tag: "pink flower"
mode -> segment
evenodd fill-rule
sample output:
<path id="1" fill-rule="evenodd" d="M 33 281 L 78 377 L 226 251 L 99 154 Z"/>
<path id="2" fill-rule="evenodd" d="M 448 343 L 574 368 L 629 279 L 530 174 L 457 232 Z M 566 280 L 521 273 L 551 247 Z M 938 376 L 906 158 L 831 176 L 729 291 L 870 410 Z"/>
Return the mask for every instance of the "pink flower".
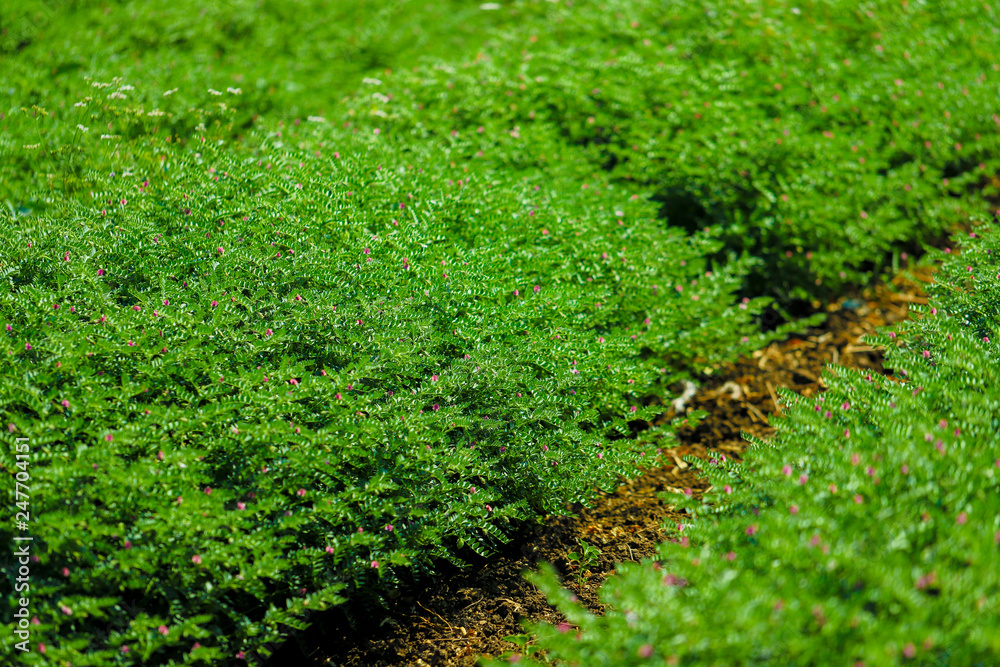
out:
<path id="1" fill-rule="evenodd" d="M 224 248 L 220 247 L 218 247 L 217 250 L 218 254 L 222 255 L 225 251 Z"/>
<path id="2" fill-rule="evenodd" d="M 200 555 L 193 555 L 191 559 L 193 563 L 197 564 L 201 564 L 202 560 Z"/>
<path id="3" fill-rule="evenodd" d="M 112 442 L 113 440 L 113 435 L 109 433 L 110 434 L 106 434 L 105 439 L 108 442 Z"/>
<path id="4" fill-rule="evenodd" d="M 758 529 L 756 525 L 757 524 L 751 524 L 751 525 L 747 527 L 745 531 L 746 535 L 751 536 L 755 535 Z"/>
<path id="5" fill-rule="evenodd" d="M 966 523 L 968 518 L 967 513 L 963 511 L 957 516 L 956 521 L 958 524 L 962 525 Z"/>
<path id="6" fill-rule="evenodd" d="M 169 633 L 168 627 L 164 625 L 160 625 L 158 629 L 159 633 L 165 636 Z"/>
<path id="7" fill-rule="evenodd" d="M 32 347 L 29 343 L 25 343 L 25 349 L 26 351 L 30 351 L 32 348 Z"/>
<path id="8" fill-rule="evenodd" d="M 789 510 L 791 514 L 797 514 L 799 510 L 798 506 L 794 504 L 790 506 Z"/>
<path id="9" fill-rule="evenodd" d="M 12 325 L 8 323 L 6 326 L 6 330 L 7 332 L 11 332 L 12 330 Z"/>
<path id="10" fill-rule="evenodd" d="M 643 658 L 648 658 L 652 655 L 654 650 L 652 645 L 647 643 L 641 646 L 638 650 L 638 655 Z"/>
<path id="11" fill-rule="evenodd" d="M 265 335 L 268 336 L 274 335 L 273 334 L 273 330 L 269 328 L 265 331 Z"/>
<path id="12" fill-rule="evenodd" d="M 393 525 L 389 524 L 387 524 L 384 528 L 384 530 L 388 532 L 392 532 L 394 529 Z"/>
<path id="13" fill-rule="evenodd" d="M 786 476 L 786 477 L 791 475 L 792 471 L 792 469 L 790 465 L 786 464 L 782 467 L 782 474 Z"/>
<path id="14" fill-rule="evenodd" d="M 297 380 L 298 379 L 292 378 L 288 381 L 294 386 L 296 386 L 299 384 Z"/>
<path id="15" fill-rule="evenodd" d="M 69 401 L 64 399 L 61 403 L 62 406 L 67 409 L 71 406 L 70 405 Z"/>
<path id="16" fill-rule="evenodd" d="M 246 504 L 241 501 L 237 503 L 237 509 L 242 511 L 243 510 L 246 508 Z"/>
<path id="17" fill-rule="evenodd" d="M 68 577 L 70 576 L 70 571 L 69 569 L 64 567 L 62 570 L 62 572 L 63 576 Z"/>
<path id="18" fill-rule="evenodd" d="M 72 615 L 72 611 L 69 607 L 65 605 L 61 605 L 60 610 L 66 615 Z"/>
<path id="19" fill-rule="evenodd" d="M 379 564 L 377 560 L 372 560 L 371 562 L 371 566 L 372 568 L 377 569 L 379 568 Z"/>
<path id="20" fill-rule="evenodd" d="M 307 491 L 303 488 L 299 488 L 296 493 L 299 497 L 305 497 Z"/>
<path id="21" fill-rule="evenodd" d="M 211 303 L 211 307 L 214 308 L 218 306 L 218 302 L 214 300 Z"/>
<path id="22" fill-rule="evenodd" d="M 533 289 L 536 294 L 540 292 L 541 288 L 540 285 L 535 285 Z"/>
<path id="23" fill-rule="evenodd" d="M 862 504 L 863 502 L 863 497 L 861 494 L 857 494 L 854 496 L 854 500 L 855 504 Z"/>
<path id="24" fill-rule="evenodd" d="M 922 355 L 924 358 L 928 358 L 931 356 L 929 350 L 923 350 Z"/>
<path id="25" fill-rule="evenodd" d="M 130 649 L 128 645 L 123 644 L 120 649 L 123 654 L 125 654 L 129 653 Z"/>
<path id="26" fill-rule="evenodd" d="M 513 295 L 516 297 L 520 296 L 519 295 L 519 290 L 515 289 L 513 292 Z"/>
<path id="27" fill-rule="evenodd" d="M 731 486 L 727 484 L 723 488 L 724 492 L 727 494 L 731 494 L 732 490 Z"/>
<path id="28" fill-rule="evenodd" d="M 329 554 L 330 554 L 334 553 L 335 549 L 331 546 L 327 546 L 326 548 L 325 546 L 325 552 Z"/>
<path id="29" fill-rule="evenodd" d="M 432 375 L 431 378 L 432 382 L 437 382 L 439 378 L 439 376 L 437 375 Z"/>
<path id="30" fill-rule="evenodd" d="M 631 406 L 630 410 L 633 414 L 634 413 L 637 411 L 637 407 L 635 406 Z"/>

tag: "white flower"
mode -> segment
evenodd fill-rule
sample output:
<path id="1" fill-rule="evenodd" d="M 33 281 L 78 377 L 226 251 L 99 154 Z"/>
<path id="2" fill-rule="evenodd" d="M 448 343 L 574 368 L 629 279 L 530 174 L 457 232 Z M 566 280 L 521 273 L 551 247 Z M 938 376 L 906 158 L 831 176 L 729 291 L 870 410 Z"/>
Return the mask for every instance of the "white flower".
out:
<path id="1" fill-rule="evenodd" d="M 155 109 L 147 113 L 147 116 L 163 116 L 164 112 L 158 109 Z"/>
<path id="2" fill-rule="evenodd" d="M 376 78 L 365 77 L 362 82 L 369 85 L 381 85 L 382 81 Z"/>
<path id="3" fill-rule="evenodd" d="M 108 95 L 109 99 L 126 99 L 126 95 L 120 92 L 116 91 Z"/>
<path id="4" fill-rule="evenodd" d="M 237 95 L 242 94 L 242 90 L 240 88 L 228 87 L 226 92 Z"/>
<path id="5" fill-rule="evenodd" d="M 164 92 L 163 96 L 168 96 L 176 92 L 177 92 L 178 88 L 173 88 L 175 89 L 169 90 Z"/>
<path id="6" fill-rule="evenodd" d="M 501 5 L 498 3 L 490 2 L 481 4 L 479 8 L 482 10 L 490 11 L 491 10 L 497 10 L 501 8 Z"/>
<path id="7" fill-rule="evenodd" d="M 320 116 L 309 116 L 308 115 L 307 120 L 311 122 L 323 123 L 327 122 L 325 118 Z"/>
<path id="8" fill-rule="evenodd" d="M 210 88 L 208 91 L 211 95 L 218 96 L 223 94 L 221 92 Z"/>
<path id="9" fill-rule="evenodd" d="M 88 132 L 89 130 L 90 129 L 86 127 L 81 124 L 78 124 L 77 127 L 80 131 L 84 132 Z"/>

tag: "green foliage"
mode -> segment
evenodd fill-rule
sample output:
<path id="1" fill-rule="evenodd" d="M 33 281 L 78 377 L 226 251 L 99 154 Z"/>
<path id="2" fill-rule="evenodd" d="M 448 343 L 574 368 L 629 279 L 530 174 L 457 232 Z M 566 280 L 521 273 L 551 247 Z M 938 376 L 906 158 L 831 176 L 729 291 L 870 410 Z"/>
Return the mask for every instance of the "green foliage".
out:
<path id="1" fill-rule="evenodd" d="M 91 106 L 86 103 L 58 117 L 27 111 L 44 136 L 70 125 L 117 126 L 112 140 L 82 131 L 73 135 L 86 188 L 51 182 L 38 199 L 51 202 L 39 214 L 5 216 L 2 242 L 4 294 L 1 298 L 0 397 L 8 471 L 16 437 L 30 442 L 34 549 L 40 560 L 31 568 L 38 659 L 78 664 L 201 663 L 251 656 L 304 624 L 305 615 L 349 599 L 376 605 L 389 589 L 432 572 L 440 559 L 461 564 L 470 553 L 487 554 L 517 525 L 590 498 L 596 487 L 611 489 L 672 433 L 654 429 L 630 438 L 635 426 L 657 414 L 651 398 L 689 372 L 766 341 L 752 323 L 767 301 L 736 302 L 733 296 L 752 261 L 745 257 L 716 268 L 704 258 L 720 246 L 708 233 L 691 236 L 653 224 L 651 207 L 610 186 L 563 198 L 564 182 L 542 188 L 511 175 L 453 166 L 448 149 L 353 133 L 318 121 L 230 140 L 235 112 L 227 102 L 184 112 L 199 120 L 190 135 L 163 138 L 137 106 Z"/>
<path id="2" fill-rule="evenodd" d="M 996 342 L 1000 327 L 1000 234 L 993 224 L 962 240 L 962 253 L 947 252 L 923 316 L 877 333 L 868 342 L 885 346 L 890 378 L 832 367 L 823 375 L 830 389 L 813 401 L 784 391 L 789 407 L 772 442 L 756 441 L 744 465 L 716 459 L 703 468 L 713 486 L 708 503 L 661 549 L 660 562 L 621 566 L 619 576 L 605 584 L 601 598 L 615 610 L 596 618 L 572 602 L 551 571 L 533 578 L 577 629 L 532 626 L 538 649 L 562 664 L 653 665 L 668 664 L 993 664 L 1000 651 L 998 639 L 1000 576 L 995 566 L 1000 535 L 1000 394 L 995 390 L 1000 373 Z"/>
<path id="3" fill-rule="evenodd" d="M 577 569 L 577 587 L 581 586 L 583 581 L 586 576 L 589 569 L 597 563 L 601 554 L 601 549 L 582 540 L 580 542 L 580 552 L 572 552 L 567 554 L 567 558 L 570 562 L 574 563 Z"/>
<path id="4" fill-rule="evenodd" d="M 984 209 L 978 186 L 1000 169 L 1000 122 L 993 105 L 1000 61 L 1000 31 L 995 4 L 953 0 L 931 3 L 808 1 L 790 9 L 786 2 L 648 2 L 611 0 L 560 4 L 497 35 L 466 62 L 433 62 L 385 77 L 376 100 L 368 90 L 358 91 L 347 113 L 360 126 L 449 144 L 454 134 L 471 142 L 461 157 L 515 170 L 574 171 L 582 179 L 597 169 L 656 203 L 665 222 L 689 231 L 717 227 L 727 252 L 747 250 L 762 260 L 751 275 L 747 293 L 810 299 L 865 280 L 929 240 L 942 237 L 969 212 Z"/>
<path id="5" fill-rule="evenodd" d="M 3 92 L 0 141 L 0 396 L 4 471 L 30 478 L 32 643 L 26 664 L 210 664 L 262 656 L 315 612 L 351 599 L 375 605 L 394 587 L 434 572 L 436 562 L 489 553 L 516 526 L 612 487 L 672 435 L 669 428 L 631 435 L 653 417 L 670 384 L 774 339 L 796 324 L 762 336 L 755 325 L 770 300 L 736 295 L 802 296 L 864 278 L 892 253 L 913 250 L 983 202 L 971 187 L 999 165 L 992 100 L 998 48 L 992 6 L 943 1 L 934 7 L 812 1 L 795 13 L 774 2 L 737 9 L 728 4 L 514 2 L 494 12 L 474 2 L 233 2 L 212 6 L 186 0 L 133 2 L 16 2 L 0 29 Z M 949 296 L 956 336 L 993 330 L 997 306 L 968 291 Z M 776 497 L 766 480 L 724 464 L 713 475 L 728 475 L 744 495 L 714 512 L 751 512 Z M 13 655 L 18 599 L 7 599 L 1 655 Z M 966 363 L 928 331 L 932 363 Z M 16 584 L 20 565 L 9 561 L 3 575 Z M 866 425 L 836 423 L 862 437 Z"/>

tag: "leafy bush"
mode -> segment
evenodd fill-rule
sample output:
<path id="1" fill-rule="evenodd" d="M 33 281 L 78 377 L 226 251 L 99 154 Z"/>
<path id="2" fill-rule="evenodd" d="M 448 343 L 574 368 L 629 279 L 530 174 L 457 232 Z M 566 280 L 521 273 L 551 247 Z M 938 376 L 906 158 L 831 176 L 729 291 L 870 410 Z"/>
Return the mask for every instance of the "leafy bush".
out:
<path id="1" fill-rule="evenodd" d="M 582 174 L 604 169 L 613 182 L 639 191 L 657 203 L 667 223 L 690 231 L 718 227 L 726 252 L 747 250 L 764 261 L 751 274 L 747 293 L 809 299 L 863 281 L 931 239 L 941 238 L 968 213 L 984 207 L 978 185 L 1000 168 L 1000 121 L 993 103 L 1000 62 L 1000 34 L 994 5 L 956 0 L 933 3 L 810 1 L 791 9 L 783 2 L 740 4 L 724 1 L 702 3 L 611 1 L 550 5 L 531 14 L 532 2 L 514 3 L 525 19 L 499 33 L 472 59 L 428 62 L 416 71 L 400 70 L 385 78 L 376 96 L 368 89 L 356 93 L 347 119 L 359 125 L 448 143 L 453 134 L 471 139 L 463 158 L 473 160 L 477 151 L 503 169 L 575 169 Z"/>
<path id="2" fill-rule="evenodd" d="M 1000 652 L 997 557 L 1000 546 L 1000 399 L 995 389 L 1000 373 L 997 351 L 1000 312 L 1000 235 L 994 225 L 983 238 L 964 239 L 962 254 L 948 253 L 921 317 L 880 332 L 868 341 L 886 347 L 886 367 L 895 370 L 891 379 L 833 367 L 824 376 L 830 390 L 813 400 L 783 392 L 790 405 L 771 444 L 756 440 L 744 464 L 712 460 L 705 470 L 712 484 L 711 504 L 699 508 L 674 541 L 661 546 L 661 562 L 621 566 L 620 576 L 605 583 L 601 598 L 615 609 L 602 617 L 592 616 L 573 602 L 551 572 L 534 579 L 578 629 L 534 626 L 539 642 L 532 647 L 567 665 L 726 664 L 994 664 Z"/>
<path id="3" fill-rule="evenodd" d="M 38 114 L 39 134 L 63 125 L 116 123 L 115 148 L 102 152 L 108 140 L 83 132 L 74 136 L 87 188 L 65 194 L 56 182 L 39 194 L 56 214 L 6 216 L 2 241 L 6 288 L 0 300 L 0 409 L 5 424 L 3 466 L 13 471 L 16 437 L 29 442 L 35 563 L 30 567 L 35 641 L 46 649 L 30 658 L 76 664 L 196 663 L 246 656 L 302 624 L 302 616 L 346 599 L 372 604 L 401 583 L 433 571 L 435 561 L 487 553 L 517 524 L 591 497 L 595 485 L 610 489 L 671 431 L 624 438 L 658 411 L 651 400 L 686 373 L 766 341 L 751 322 L 767 301 L 734 301 L 749 258 L 713 268 L 704 258 L 720 245 L 706 233 L 692 236 L 653 224 L 651 207 L 604 183 L 588 192 L 559 181 L 543 189 L 513 176 L 452 166 L 447 150 L 311 123 L 228 141 L 236 113 L 226 104 L 185 112 L 200 120 L 191 136 L 162 138 L 127 100 L 117 107 L 83 104 L 56 118 Z M 17 627 L 13 600 L 3 614 L 9 631 Z M 15 635 L 7 632 L 2 651 L 11 656 Z"/>
<path id="4" fill-rule="evenodd" d="M 78 0 L 19 0 L 6 5 L 0 35 L 0 61 L 3 65 L 4 101 L 0 103 L 0 148 L 6 156 L 0 168 L 0 197 L 38 212 L 41 202 L 23 202 L 32 175 L 63 180 L 65 174 L 78 177 L 68 156 L 78 134 L 75 123 L 65 125 L 63 135 L 36 138 L 17 112 L 21 108 L 43 107 L 56 116 L 72 112 L 81 79 L 88 76 L 95 86 L 89 93 L 95 105 L 126 106 L 163 113 L 148 120 L 161 135 L 187 136 L 201 120 L 186 111 L 206 108 L 238 91 L 242 101 L 232 129 L 234 136 L 248 131 L 259 118 L 270 114 L 287 121 L 332 113 L 365 76 L 382 76 L 385 70 L 404 65 L 417 54 L 443 56 L 473 47 L 483 31 L 517 20 L 516 14 L 480 10 L 478 1 L 462 0 L 429 3 L 400 0 L 368 0 L 361 2 L 246 0 L 207 4 L 198 0 L 148 0 L 141 2 Z M 42 146 L 24 162 L 22 153 L 9 148 L 38 142 Z M 118 134 L 121 128 L 85 125 L 95 134 Z M 130 81 L 136 88 L 101 87 L 117 78 Z"/>

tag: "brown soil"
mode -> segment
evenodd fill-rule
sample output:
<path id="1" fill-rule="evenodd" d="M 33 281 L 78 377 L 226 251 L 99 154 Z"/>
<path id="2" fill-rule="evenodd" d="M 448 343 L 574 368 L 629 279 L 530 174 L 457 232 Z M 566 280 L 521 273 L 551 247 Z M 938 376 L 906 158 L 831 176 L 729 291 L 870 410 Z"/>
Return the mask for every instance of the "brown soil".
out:
<path id="1" fill-rule="evenodd" d="M 685 410 L 704 409 L 710 415 L 695 427 L 678 432 L 679 445 L 665 453 L 672 464 L 648 471 L 609 494 L 602 494 L 587 507 L 573 507 L 570 515 L 548 518 L 544 525 L 521 533 L 495 557 L 474 563 L 471 568 L 443 572 L 430 586 L 401 594 L 378 616 L 352 614 L 351 623 L 339 608 L 316 618 L 307 632 L 285 644 L 269 661 L 271 665 L 410 666 L 472 667 L 481 656 L 497 656 L 518 648 L 502 638 L 523 633 L 522 619 L 555 623 L 565 620 L 521 574 L 543 562 L 553 563 L 565 577 L 565 583 L 594 613 L 603 613 L 597 591 L 619 562 L 639 560 L 656 554 L 656 545 L 667 538 L 660 526 L 681 521 L 682 515 L 657 496 L 663 492 L 683 493 L 688 487 L 698 495 L 708 486 L 681 457 L 688 454 L 704 458 L 711 453 L 739 457 L 744 450 L 741 430 L 766 438 L 775 432 L 768 421 L 778 411 L 776 388 L 785 387 L 807 396 L 823 391 L 822 369 L 830 363 L 882 372 L 881 354 L 860 340 L 880 326 L 906 318 L 908 303 L 926 303 L 920 287 L 931 279 L 929 271 L 922 271 L 913 282 L 898 275 L 891 285 L 879 285 L 829 305 L 827 322 L 728 364 L 699 379 L 702 386 Z M 576 585 L 578 571 L 566 555 L 578 550 L 581 539 L 601 549 L 600 561 L 585 572 L 582 586 Z M 669 420 L 675 416 L 671 407 L 659 420 Z"/>

